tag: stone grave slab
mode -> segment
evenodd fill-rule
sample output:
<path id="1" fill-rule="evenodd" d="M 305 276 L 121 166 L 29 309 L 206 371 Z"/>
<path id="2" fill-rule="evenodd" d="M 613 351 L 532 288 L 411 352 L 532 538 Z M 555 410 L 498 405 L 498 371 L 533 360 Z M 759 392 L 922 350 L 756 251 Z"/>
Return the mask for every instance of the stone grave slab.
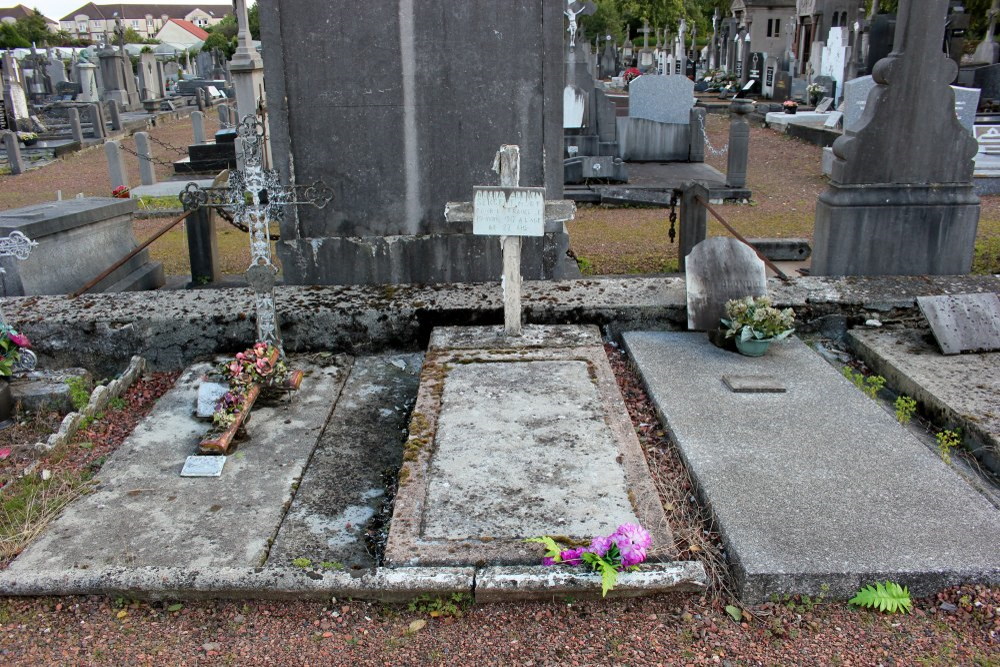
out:
<path id="1" fill-rule="evenodd" d="M 985 468 L 1000 476 L 1000 411 L 996 408 L 1000 395 L 1000 352 L 941 356 L 926 331 L 908 329 L 896 331 L 882 330 L 873 331 L 855 330 L 848 334 L 851 347 L 877 373 L 885 377 L 890 386 L 916 400 L 923 412 L 934 415 L 937 423 L 960 426 L 963 436 L 963 445 L 971 451 Z"/>
<path id="2" fill-rule="evenodd" d="M 849 598 L 861 585 L 888 578 L 906 586 L 918 597 L 964 581 L 1000 584 L 1000 511 L 904 427 L 801 341 L 793 338 L 773 346 L 763 358 L 749 358 L 714 347 L 703 335 L 680 332 L 625 332 L 624 346 L 635 362 L 665 427 L 670 431 L 707 506 L 711 508 L 734 568 L 740 598 L 749 603 L 765 601 L 773 593 L 819 594 L 825 585 L 831 598 Z M 737 394 L 723 384 L 722 375 L 765 374 L 780 377 L 787 385 L 787 393 Z"/>
<path id="3" fill-rule="evenodd" d="M 375 568 L 375 560 L 365 541 L 365 532 L 369 521 L 381 512 L 385 497 L 384 473 L 397 470 L 402 462 L 402 445 L 406 437 L 407 419 L 417 394 L 423 354 L 391 354 L 356 358 L 327 428 L 322 435 L 290 508 L 269 552 L 268 566 L 289 566 L 294 559 L 304 557 L 315 563 L 337 563 L 348 571 Z"/>
<path id="4" fill-rule="evenodd" d="M 674 548 L 663 510 L 595 326 L 525 326 L 523 338 L 503 337 L 501 327 L 437 328 L 433 331 L 413 412 L 385 558 L 389 566 L 488 564 L 538 564 L 541 556 L 537 546 L 523 543 L 525 537 L 556 535 L 587 541 L 599 534 L 610 534 L 622 522 L 639 522 L 651 532 L 655 556 L 670 557 Z"/>
<path id="5" fill-rule="evenodd" d="M 824 127 L 829 128 L 837 128 L 843 118 L 844 114 L 840 111 L 832 111 L 827 119 L 824 124 Z"/>
<path id="6" fill-rule="evenodd" d="M 687 300 L 688 329 L 703 331 L 715 329 L 720 326 L 720 320 L 725 314 L 725 304 L 728 300 L 750 296 L 762 296 L 767 294 L 765 265 L 752 249 L 735 239 L 727 237 L 712 237 L 697 244 L 685 259 Z"/>
<path id="7" fill-rule="evenodd" d="M 639 76 L 629 84 L 629 117 L 640 118 L 658 122 L 687 125 L 690 121 L 690 111 L 694 103 L 694 83 L 686 77 L 650 75 Z"/>
<path id="8" fill-rule="evenodd" d="M 1000 350 L 1000 298 L 994 293 L 973 293 L 969 294 L 927 296 L 917 297 L 917 304 L 929 323 L 931 331 L 943 354 L 950 355 L 966 352 L 985 352 Z"/>
<path id="9" fill-rule="evenodd" d="M 194 454 L 208 426 L 193 415 L 200 379 L 212 366 L 202 363 L 188 368 L 126 441 L 109 458 L 98 475 L 95 491 L 72 502 L 61 516 L 8 567 L 9 576 L 112 566 L 204 568 L 253 567 L 262 565 L 279 524 L 342 387 L 349 362 L 341 356 L 317 364 L 304 357 L 290 357 L 290 363 L 308 373 L 293 400 L 257 401 L 247 427 L 248 437 L 228 459 L 220 478 L 186 478 L 179 475 L 187 456 Z"/>

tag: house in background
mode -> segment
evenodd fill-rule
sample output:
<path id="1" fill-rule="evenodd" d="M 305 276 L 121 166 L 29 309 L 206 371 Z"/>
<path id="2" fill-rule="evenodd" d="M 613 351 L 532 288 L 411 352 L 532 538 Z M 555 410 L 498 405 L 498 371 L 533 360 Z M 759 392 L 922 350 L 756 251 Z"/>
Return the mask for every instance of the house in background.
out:
<path id="1" fill-rule="evenodd" d="M 0 22 L 13 23 L 22 18 L 26 18 L 34 14 L 34 10 L 22 4 L 7 8 L 0 8 Z M 44 16 L 49 31 L 53 32 L 57 32 L 59 28 L 59 23 Z"/>
<path id="2" fill-rule="evenodd" d="M 217 24 L 228 14 L 232 13 L 232 3 L 210 3 L 179 5 L 157 4 L 102 4 L 88 3 L 59 19 L 60 29 L 79 39 L 99 40 L 101 36 L 114 30 L 116 19 L 121 19 L 125 28 L 131 28 L 144 38 L 154 38 L 161 29 L 173 18 L 189 22 L 197 27 L 202 28 Z"/>
<path id="3" fill-rule="evenodd" d="M 179 19 L 169 19 L 156 34 L 155 38 L 163 43 L 179 47 L 184 50 L 200 47 L 208 37 L 207 32 L 190 21 Z"/>

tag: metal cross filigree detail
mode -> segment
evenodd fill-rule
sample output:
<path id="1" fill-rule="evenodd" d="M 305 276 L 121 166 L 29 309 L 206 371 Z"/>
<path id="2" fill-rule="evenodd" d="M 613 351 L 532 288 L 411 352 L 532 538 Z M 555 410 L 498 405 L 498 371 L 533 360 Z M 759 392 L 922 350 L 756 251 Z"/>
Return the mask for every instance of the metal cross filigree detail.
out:
<path id="1" fill-rule="evenodd" d="M 18 231 L 13 231 L 6 237 L 0 238 L 0 257 L 13 257 L 22 261 L 26 260 L 29 256 L 32 248 L 39 244 Z M 34 370 L 37 364 L 37 357 L 34 352 L 26 348 L 21 348 L 18 359 L 11 368 L 15 372 L 28 372 Z M 0 333 L 6 334 L 11 328 L 0 309 Z M 4 269 L 0 266 L 0 273 L 5 273 Z"/>
<path id="2" fill-rule="evenodd" d="M 275 345 L 283 354 L 274 298 L 274 288 L 277 269 L 272 258 L 269 229 L 270 223 L 281 219 L 285 206 L 308 205 L 323 208 L 332 198 L 333 192 L 322 180 L 306 186 L 281 184 L 277 171 L 264 167 L 263 158 L 265 138 L 263 125 L 254 114 L 242 117 L 237 127 L 237 135 L 241 143 L 242 170 L 230 170 L 228 188 L 202 188 L 191 182 L 179 196 L 185 210 L 194 210 L 204 206 L 226 209 L 231 212 L 235 221 L 249 229 L 251 262 L 246 275 L 248 282 L 254 293 L 257 323 L 257 340 Z"/>

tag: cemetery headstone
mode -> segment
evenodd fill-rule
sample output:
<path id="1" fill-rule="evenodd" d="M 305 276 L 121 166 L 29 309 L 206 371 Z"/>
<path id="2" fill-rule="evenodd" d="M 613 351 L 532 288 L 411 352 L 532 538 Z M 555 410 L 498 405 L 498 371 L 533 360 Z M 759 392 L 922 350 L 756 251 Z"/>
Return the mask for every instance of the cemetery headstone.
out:
<path id="1" fill-rule="evenodd" d="M 715 330 L 721 326 L 720 321 L 725 315 L 725 302 L 749 296 L 759 297 L 767 294 L 765 264 L 750 247 L 731 237 L 711 237 L 697 244 L 685 259 L 685 276 L 686 280 L 688 329 L 699 331 Z"/>
<path id="2" fill-rule="evenodd" d="M 629 85 L 629 117 L 642 118 L 659 122 L 685 124 L 689 122 L 691 109 L 694 103 L 694 83 L 685 77 L 669 76 L 665 77 L 646 75 L 636 79 Z"/>
<path id="3" fill-rule="evenodd" d="M 825 113 L 829 111 L 833 104 L 834 100 L 832 97 L 824 97 L 817 105 L 815 108 L 815 112 L 820 113 Z"/>
<path id="4" fill-rule="evenodd" d="M 39 244 L 29 238 L 19 231 L 12 231 L 8 236 L 0 238 L 0 258 L 12 258 L 23 261 L 28 259 L 32 249 Z M 12 370 L 16 372 L 29 372 L 35 369 L 37 362 L 37 358 L 34 352 L 27 348 L 22 348 L 19 353 L 19 357 Z M 6 331 L 9 327 L 0 308 L 0 330 Z M 6 273 L 5 269 L 0 266 L 0 274 Z M 2 415 L 3 419 L 8 419 L 10 414 Z"/>
<path id="5" fill-rule="evenodd" d="M 976 138 L 978 143 L 978 152 L 990 155 L 1000 155 L 1000 125 L 977 125 L 974 129 Z"/>
<path id="6" fill-rule="evenodd" d="M 824 124 L 824 127 L 833 129 L 838 127 L 843 119 L 843 112 L 839 111 L 832 111 Z"/>
<path id="7" fill-rule="evenodd" d="M 967 273 L 971 268 L 980 205 L 971 183 L 978 143 L 958 119 L 949 87 L 959 67 L 940 50 L 948 0 L 900 3 L 894 51 L 874 67 L 873 76 L 878 88 L 870 93 L 860 125 L 842 135 L 833 145 L 834 159 L 828 187 L 817 203 L 812 271 L 816 275 L 946 275 Z M 877 243 L 875 239 L 892 239 L 892 243 Z"/>
<path id="8" fill-rule="evenodd" d="M 24 173 L 26 169 L 21 153 L 17 135 L 12 131 L 7 131 L 3 133 L 3 140 L 6 152 L 8 165 L 11 174 L 16 175 Z"/>
<path id="9" fill-rule="evenodd" d="M 844 85 L 845 108 L 844 127 L 845 131 L 853 129 L 857 126 L 866 107 L 869 94 L 877 85 L 871 76 L 864 76 L 847 81 Z"/>
<path id="10" fill-rule="evenodd" d="M 969 132 L 973 131 L 980 95 L 980 89 L 952 86 L 955 98 L 955 113 L 961 123 Z"/>
<path id="11" fill-rule="evenodd" d="M 944 355 L 952 355 L 967 352 L 988 352 L 1000 350 L 1000 299 L 996 293 L 973 293 L 968 294 L 929 296 L 917 297 L 917 304 L 929 323 L 933 335 Z"/>

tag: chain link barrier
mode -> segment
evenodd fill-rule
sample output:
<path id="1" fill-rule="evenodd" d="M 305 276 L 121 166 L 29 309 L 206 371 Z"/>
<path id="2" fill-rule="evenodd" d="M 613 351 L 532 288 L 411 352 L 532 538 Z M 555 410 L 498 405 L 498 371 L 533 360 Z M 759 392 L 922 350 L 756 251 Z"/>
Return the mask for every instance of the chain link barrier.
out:
<path id="1" fill-rule="evenodd" d="M 699 122 L 706 146 L 712 155 L 719 156 L 725 154 L 728 150 L 728 142 L 720 149 L 716 149 L 712 144 L 706 130 L 704 116 L 699 114 Z"/>

